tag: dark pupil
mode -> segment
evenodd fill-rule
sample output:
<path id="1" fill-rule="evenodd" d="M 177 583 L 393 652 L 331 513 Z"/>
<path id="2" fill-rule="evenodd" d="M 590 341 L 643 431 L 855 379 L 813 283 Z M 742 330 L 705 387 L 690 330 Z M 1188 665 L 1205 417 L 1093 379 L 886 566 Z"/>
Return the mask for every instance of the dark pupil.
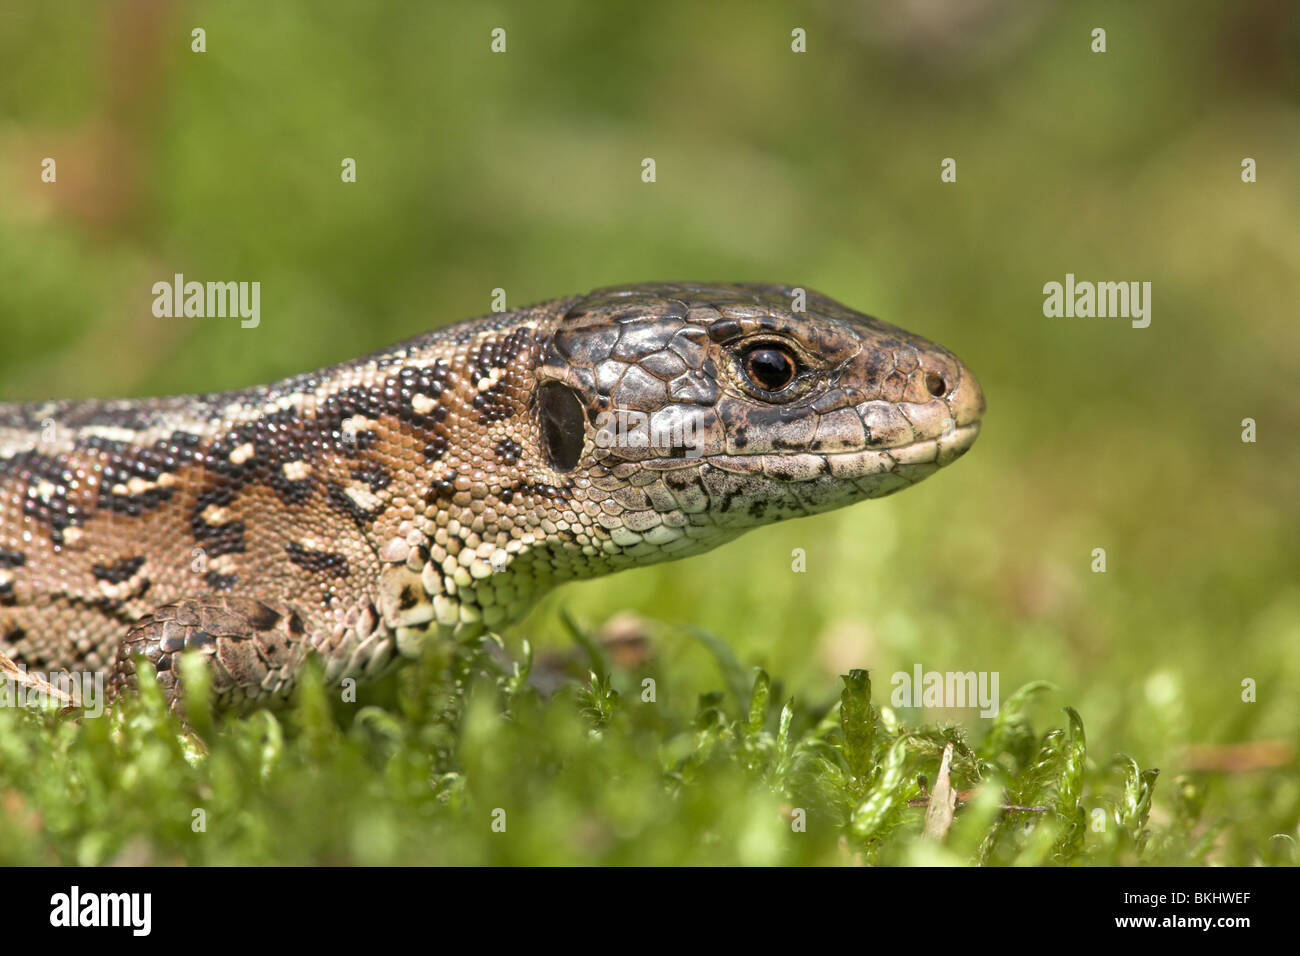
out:
<path id="1" fill-rule="evenodd" d="M 764 348 L 755 350 L 749 354 L 747 361 L 747 371 L 756 384 L 769 391 L 779 390 L 789 384 L 794 376 L 794 363 L 788 355 L 777 349 Z"/>

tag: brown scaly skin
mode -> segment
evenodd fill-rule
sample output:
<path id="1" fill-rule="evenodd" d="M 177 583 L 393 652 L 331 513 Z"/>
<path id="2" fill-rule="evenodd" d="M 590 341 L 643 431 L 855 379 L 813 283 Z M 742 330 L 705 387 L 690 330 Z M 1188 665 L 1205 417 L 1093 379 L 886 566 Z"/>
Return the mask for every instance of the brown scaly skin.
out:
<path id="1" fill-rule="evenodd" d="M 217 699 L 229 706 L 286 697 L 308 653 L 322 655 L 328 680 L 374 677 L 398 659 L 416 657 L 428 636 L 468 639 L 517 619 L 554 583 L 705 551 L 756 525 L 819 512 L 906 488 L 963 454 L 975 439 L 985 404 L 978 383 L 956 357 L 937 345 L 809 292 L 802 311 L 790 287 L 657 284 L 610 289 L 464 322 L 341 365 L 239 392 L 136 401 L 70 401 L 0 406 L 0 651 L 33 671 L 108 671 L 111 694 L 133 686 L 138 655 L 152 661 L 174 704 L 180 692 L 175 653 L 192 647 L 209 656 Z M 765 377 L 754 373 L 774 351 L 785 357 Z"/>

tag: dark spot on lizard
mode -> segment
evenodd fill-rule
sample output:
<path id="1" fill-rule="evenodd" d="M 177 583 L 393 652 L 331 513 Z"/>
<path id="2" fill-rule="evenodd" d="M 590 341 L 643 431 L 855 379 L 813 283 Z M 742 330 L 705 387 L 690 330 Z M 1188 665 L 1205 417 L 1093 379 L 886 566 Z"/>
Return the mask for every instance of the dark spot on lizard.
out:
<path id="1" fill-rule="evenodd" d="M 663 480 L 665 485 L 671 490 L 678 491 L 682 491 L 696 486 L 696 482 L 693 476 L 685 474 L 680 471 L 669 471 L 664 473 Z"/>
<path id="2" fill-rule="evenodd" d="M 172 436 L 144 447 L 93 435 L 77 440 L 79 449 L 101 459 L 101 472 L 97 508 L 134 517 L 156 510 L 173 497 L 174 487 L 158 483 L 164 475 L 173 474 L 176 468 L 193 460 L 196 454 L 192 446 L 179 446 Z M 132 481 L 143 481 L 150 486 L 139 491 L 129 490 Z"/>
<path id="3" fill-rule="evenodd" d="M 509 438 L 505 438 L 498 442 L 495 448 L 495 453 L 500 460 L 507 463 L 515 462 L 520 458 L 522 451 L 522 446 L 517 442 Z"/>
<path id="4" fill-rule="evenodd" d="M 450 445 L 449 441 L 444 435 L 436 435 L 423 447 L 423 454 L 425 459 L 429 461 L 435 461 L 441 459 L 449 449 Z"/>
<path id="5" fill-rule="evenodd" d="M 217 636 L 203 629 L 199 629 L 187 635 L 185 642 L 185 647 L 195 649 L 215 644 L 217 640 Z M 178 650 L 181 648 L 176 648 L 172 650 Z"/>
<path id="6" fill-rule="evenodd" d="M 420 603 L 423 597 L 423 592 L 418 588 L 411 584 L 407 584 L 403 588 L 399 597 L 399 608 L 402 610 L 408 610 Z"/>
<path id="7" fill-rule="evenodd" d="M 517 327 L 502 337 L 488 337 L 478 343 L 469 358 L 472 381 L 477 382 L 490 376 L 492 371 L 508 369 L 531 342 L 532 330 Z"/>
<path id="8" fill-rule="evenodd" d="M 268 482 L 286 505 L 302 505 L 310 499 L 314 491 L 314 481 L 310 475 L 299 479 L 291 479 L 285 475 L 282 468 L 271 472 Z"/>
<path id="9" fill-rule="evenodd" d="M 195 502 L 190 521 L 191 532 L 195 540 L 209 557 L 246 552 L 245 524 L 241 519 L 220 524 L 211 524 L 204 516 L 210 506 L 224 507 L 233 500 L 233 491 L 229 486 L 223 486 L 202 493 Z"/>
<path id="10" fill-rule="evenodd" d="M 354 469 L 350 474 L 353 479 L 362 481 L 374 492 L 380 491 L 391 483 L 392 477 L 385 469 L 378 465 L 371 464 Z"/>
<path id="11" fill-rule="evenodd" d="M 806 446 L 805 444 L 778 436 L 774 436 L 771 441 L 771 445 L 774 450 L 795 451 L 803 451 Z M 744 447 L 738 441 L 736 447 Z"/>
<path id="12" fill-rule="evenodd" d="M 581 455 L 585 438 L 584 411 L 581 400 L 571 388 L 554 382 L 543 385 L 538 391 L 538 411 L 542 437 L 548 461 L 555 470 L 567 473 L 576 467 Z"/>
<path id="13" fill-rule="evenodd" d="M 128 558 L 122 558 L 108 565 L 102 564 L 94 564 L 91 568 L 92 576 L 98 580 L 113 584 L 119 584 L 129 579 L 143 566 L 146 560 L 145 556 L 136 556 Z"/>
<path id="14" fill-rule="evenodd" d="M 309 572 L 344 578 L 348 573 L 348 562 L 343 554 L 308 549 L 295 542 L 289 542 L 285 546 L 289 561 Z"/>
<path id="15" fill-rule="evenodd" d="M 32 452 L 25 452 L 11 458 L 6 468 L 14 475 L 19 486 L 25 489 L 23 504 L 23 516 L 49 526 L 51 542 L 62 546 L 64 529 L 83 524 L 85 517 L 77 505 L 69 501 L 68 493 L 75 480 L 75 471 L 66 461 Z"/>
<path id="16" fill-rule="evenodd" d="M 349 516 L 358 528 L 365 529 L 384 509 L 383 503 L 371 510 L 364 508 L 338 483 L 334 482 L 329 484 L 328 497 L 331 506 L 336 510 Z"/>
<path id="17" fill-rule="evenodd" d="M 212 590 L 220 592 L 224 592 L 232 590 L 238 581 L 237 575 L 233 574 L 225 574 L 215 571 L 210 571 L 205 574 L 205 581 Z"/>
<path id="18" fill-rule="evenodd" d="M 261 631 L 271 630 L 280 621 L 280 614 L 264 604 L 254 602 L 252 608 L 248 613 L 247 621 L 253 629 Z"/>
<path id="19" fill-rule="evenodd" d="M 534 497 L 552 501 L 561 500 L 566 498 L 565 490 L 553 485 L 537 482 L 539 483 L 525 483 L 515 486 L 515 490 L 524 494 L 529 494 Z"/>
<path id="20" fill-rule="evenodd" d="M 707 330 L 709 338 L 715 342 L 723 342 L 738 337 L 744 331 L 739 321 L 733 318 L 721 318 L 710 323 Z"/>
<path id="21" fill-rule="evenodd" d="M 431 483 L 428 491 L 424 496 L 426 503 L 434 503 L 440 500 L 448 501 L 456 494 L 455 483 L 460 474 L 454 469 L 444 475 L 434 478 Z"/>
<path id="22" fill-rule="evenodd" d="M 475 395 L 471 403 L 473 408 L 478 411 L 477 421 L 485 425 L 508 419 L 513 415 L 514 411 L 502 386 L 498 384 Z"/>

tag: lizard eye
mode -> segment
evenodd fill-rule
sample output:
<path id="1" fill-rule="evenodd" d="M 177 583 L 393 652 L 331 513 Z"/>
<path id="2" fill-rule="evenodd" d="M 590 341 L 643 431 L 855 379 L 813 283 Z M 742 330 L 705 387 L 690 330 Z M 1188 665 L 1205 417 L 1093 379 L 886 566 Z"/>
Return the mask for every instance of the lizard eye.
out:
<path id="1" fill-rule="evenodd" d="M 742 355 L 742 365 L 745 375 L 753 385 L 766 391 L 780 391 L 794 381 L 798 370 L 797 360 L 793 352 L 785 346 L 775 343 L 763 343 L 752 347 Z"/>

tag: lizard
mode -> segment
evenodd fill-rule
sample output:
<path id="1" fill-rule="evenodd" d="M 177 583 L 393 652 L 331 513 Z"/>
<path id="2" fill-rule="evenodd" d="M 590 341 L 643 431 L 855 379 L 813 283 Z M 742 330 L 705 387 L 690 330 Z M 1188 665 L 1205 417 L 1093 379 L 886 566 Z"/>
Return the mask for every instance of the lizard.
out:
<path id="1" fill-rule="evenodd" d="M 243 390 L 162 398 L 0 403 L 0 653 L 12 670 L 105 675 L 110 699 L 137 687 L 139 659 L 151 663 L 171 707 L 181 699 L 180 654 L 196 650 L 210 669 L 214 701 L 232 709 L 273 704 L 289 696 L 308 656 L 320 655 L 327 681 L 374 678 L 420 653 L 430 639 L 469 641 L 516 621 L 553 585 L 703 552 L 757 526 L 825 511 L 908 488 L 960 457 L 977 437 L 986 402 L 974 374 L 944 347 L 800 287 L 751 284 L 655 283 L 601 289 L 447 326 L 352 361 Z"/>

